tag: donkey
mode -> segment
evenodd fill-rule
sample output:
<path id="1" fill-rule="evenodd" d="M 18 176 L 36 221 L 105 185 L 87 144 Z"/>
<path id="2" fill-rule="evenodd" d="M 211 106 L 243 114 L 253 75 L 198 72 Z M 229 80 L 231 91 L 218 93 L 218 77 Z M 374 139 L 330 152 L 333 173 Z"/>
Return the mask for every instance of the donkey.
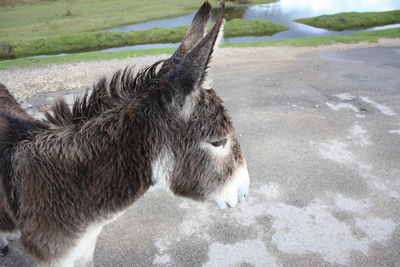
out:
<path id="1" fill-rule="evenodd" d="M 209 33 L 205 33 L 212 6 L 206 1 L 196 14 L 191 25 L 180 46 L 169 59 L 158 62 L 134 75 L 131 68 L 119 71 L 110 80 L 102 79 L 81 98 L 76 99 L 71 110 L 63 99 L 58 99 L 45 114 L 47 120 L 39 121 L 29 116 L 19 105 L 4 86 L 0 86 L 0 233 L 0 248 L 3 255 L 7 253 L 6 233 L 19 232 L 22 246 L 39 266 L 92 266 L 96 240 L 104 225 L 113 220 L 155 184 L 162 184 L 174 194 L 200 201 L 213 200 L 222 207 L 232 207 L 245 200 L 248 193 L 249 177 L 245 161 L 231 121 L 225 108 L 214 90 L 204 86 L 208 66 L 223 25 L 224 5 L 222 0 L 216 23 Z"/>

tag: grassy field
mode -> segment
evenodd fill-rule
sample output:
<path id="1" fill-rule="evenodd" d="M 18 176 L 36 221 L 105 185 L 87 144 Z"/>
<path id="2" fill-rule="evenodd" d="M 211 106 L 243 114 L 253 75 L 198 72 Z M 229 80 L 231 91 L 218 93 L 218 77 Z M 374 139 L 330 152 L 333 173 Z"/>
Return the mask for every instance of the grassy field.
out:
<path id="1" fill-rule="evenodd" d="M 29 4 L 33 3 L 47 1 L 52 1 L 50 0 L 0 0 L 0 6 L 12 6 L 26 4 L 31 3 Z"/>
<path id="2" fill-rule="evenodd" d="M 308 25 L 329 30 L 341 31 L 346 30 L 362 29 L 392 24 L 400 23 L 400 10 L 392 10 L 394 11 L 376 12 L 365 12 L 361 13 L 357 12 L 340 13 L 331 15 L 324 15 L 316 17 L 298 19 L 294 21 Z"/>
<path id="3" fill-rule="evenodd" d="M 336 43 L 353 43 L 365 41 L 370 42 L 377 42 L 381 38 L 400 38 L 400 27 L 395 28 L 363 32 L 356 33 L 348 36 L 324 36 L 320 37 L 300 38 L 285 40 L 257 42 L 241 43 L 227 44 L 223 47 L 249 47 L 272 46 L 292 45 L 295 46 L 313 46 L 326 45 Z"/>
<path id="4" fill-rule="evenodd" d="M 7 44 L 0 44 L 0 59 L 18 58 L 36 55 L 45 55 L 80 52 L 101 50 L 107 48 L 136 45 L 140 44 L 163 43 L 173 43 L 181 41 L 189 26 L 181 26 L 173 28 L 156 28 L 142 31 L 120 32 L 98 32 L 48 37 L 25 41 L 17 41 Z M 225 23 L 225 37 L 271 35 L 288 29 L 287 27 L 264 20 L 249 20 L 235 19 Z"/>
<path id="5" fill-rule="evenodd" d="M 29 40 L 51 36 L 92 32 L 120 26 L 158 19 L 188 14 L 196 10 L 203 2 L 203 0 L 153 0 L 149 1 L 137 0 L 59 0 L 55 1 L 44 1 L 12 6 L 0 6 L 0 43 L 9 43 L 14 41 Z M 276 1 L 274 0 L 253 0 L 252 4 L 266 3 Z M 219 0 L 211 0 L 214 7 L 218 7 Z M 227 2 L 227 6 L 234 6 L 239 4 L 232 2 Z"/>
<path id="6" fill-rule="evenodd" d="M 24 58 L 12 60 L 6 60 L 0 61 L 0 69 L 6 69 L 20 67 L 38 66 L 52 64 L 72 63 L 76 62 L 94 60 L 104 60 L 116 58 L 122 58 L 146 55 L 167 53 L 170 54 L 177 48 L 163 48 L 159 49 L 153 49 L 137 50 L 114 52 L 95 52 L 74 54 L 63 56 L 59 56 L 28 58 Z M 302 46 L 315 46 L 340 42 L 345 43 L 362 42 L 360 41 L 376 42 L 381 38 L 400 38 L 400 27 L 390 29 L 380 30 L 358 33 L 348 36 L 335 36 L 323 37 L 301 38 L 288 40 L 246 43 L 226 44 L 221 47 L 245 47 L 268 46 L 281 46 L 285 45 Z"/>

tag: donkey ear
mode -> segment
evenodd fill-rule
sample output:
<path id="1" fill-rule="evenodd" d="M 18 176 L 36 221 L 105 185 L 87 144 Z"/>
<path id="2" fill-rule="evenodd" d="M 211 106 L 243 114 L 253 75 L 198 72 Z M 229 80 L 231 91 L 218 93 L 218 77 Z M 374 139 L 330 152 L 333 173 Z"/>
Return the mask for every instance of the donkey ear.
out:
<path id="1" fill-rule="evenodd" d="M 177 50 L 175 52 L 169 59 L 164 62 L 162 69 L 167 71 L 175 67 L 187 54 L 197 43 L 201 41 L 205 34 L 206 33 L 207 23 L 209 19 L 211 11 L 211 7 L 210 3 L 206 0 L 200 8 L 195 15 L 193 19 L 190 27 Z"/>
<path id="2" fill-rule="evenodd" d="M 169 72 L 167 78 L 174 86 L 176 88 L 182 91 L 186 95 L 193 91 L 204 81 L 209 62 L 210 60 L 216 43 L 224 22 L 224 15 L 225 1 L 221 1 L 220 7 L 216 22 L 213 28 L 182 60 L 176 67 Z"/>

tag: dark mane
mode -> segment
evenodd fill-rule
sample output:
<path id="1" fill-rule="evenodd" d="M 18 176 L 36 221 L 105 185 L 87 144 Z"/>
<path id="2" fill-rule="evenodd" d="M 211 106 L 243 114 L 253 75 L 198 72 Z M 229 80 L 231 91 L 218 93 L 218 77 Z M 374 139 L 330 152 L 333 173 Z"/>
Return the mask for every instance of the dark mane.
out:
<path id="1" fill-rule="evenodd" d="M 158 68 L 166 62 L 162 60 L 140 71 L 134 76 L 134 67 L 128 67 L 115 73 L 109 82 L 105 77 L 101 78 L 92 88 L 92 90 L 87 89 L 83 97 L 75 99 L 72 109 L 70 109 L 64 98 L 56 100 L 53 104 L 45 113 L 47 120 L 51 123 L 58 126 L 80 125 L 91 119 L 96 117 L 108 110 L 139 95 L 145 90 L 149 88 L 150 83 L 160 79 L 168 70 L 165 68 Z"/>

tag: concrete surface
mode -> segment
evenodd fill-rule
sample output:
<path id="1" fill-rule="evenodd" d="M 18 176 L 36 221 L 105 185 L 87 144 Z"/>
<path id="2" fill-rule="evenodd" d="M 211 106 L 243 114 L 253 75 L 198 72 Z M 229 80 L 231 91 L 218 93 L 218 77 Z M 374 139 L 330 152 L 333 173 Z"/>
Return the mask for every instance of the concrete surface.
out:
<path id="1" fill-rule="evenodd" d="M 250 201 L 228 210 L 217 210 L 210 205 L 173 197 L 157 188 L 152 189 L 120 218 L 105 228 L 98 241 L 95 256 L 95 266 L 334 266 L 400 266 L 400 40 L 387 46 L 365 45 L 370 47 L 357 48 L 353 45 L 340 45 L 318 48 L 255 48 L 223 49 L 215 58 L 211 72 L 215 87 L 224 99 L 231 114 L 248 161 L 251 180 Z M 52 100 L 55 94 L 65 94 L 72 101 L 71 90 L 58 93 L 43 93 L 23 99 L 25 107 L 38 117 L 37 109 Z M 0 266 L 32 266 L 32 262 L 20 250 L 18 242 L 13 242 L 10 255 L 0 259 Z M 2 71 L 0 81 L 15 77 L 6 84 L 13 89 L 13 82 L 18 83 L 15 72 Z M 18 78 L 24 80 L 26 74 Z"/>

